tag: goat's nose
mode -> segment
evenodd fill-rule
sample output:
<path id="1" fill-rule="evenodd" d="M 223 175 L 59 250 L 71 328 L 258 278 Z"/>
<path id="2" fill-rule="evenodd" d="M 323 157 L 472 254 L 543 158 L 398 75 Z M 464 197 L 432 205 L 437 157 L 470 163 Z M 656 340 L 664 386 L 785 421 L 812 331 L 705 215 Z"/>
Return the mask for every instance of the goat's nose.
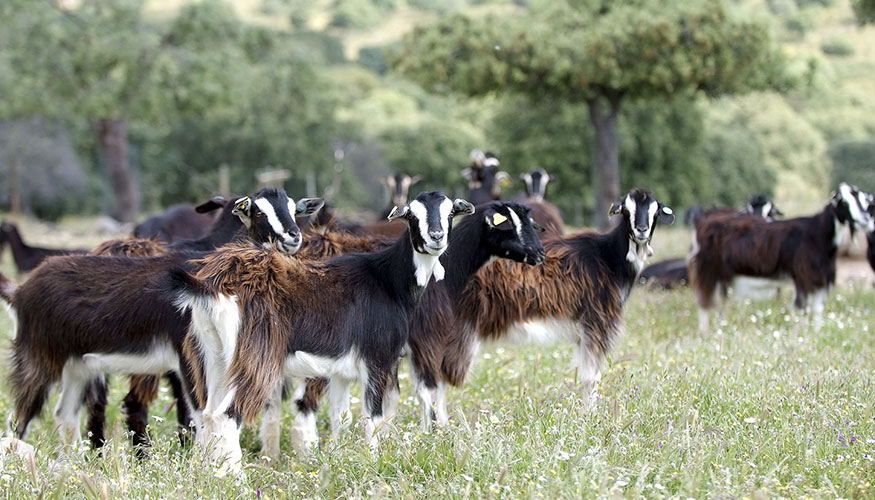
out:
<path id="1" fill-rule="evenodd" d="M 439 240 L 443 239 L 444 235 L 444 231 L 442 230 L 432 230 L 428 232 L 429 236 L 434 240 Z"/>
<path id="2" fill-rule="evenodd" d="M 290 232 L 292 233 L 287 233 L 286 243 L 293 245 L 297 245 L 301 243 L 301 236 L 300 232 Z"/>
<path id="3" fill-rule="evenodd" d="M 642 234 L 646 234 L 649 228 L 649 227 L 645 225 L 643 226 L 639 225 L 637 226 L 636 227 L 636 231 Z"/>

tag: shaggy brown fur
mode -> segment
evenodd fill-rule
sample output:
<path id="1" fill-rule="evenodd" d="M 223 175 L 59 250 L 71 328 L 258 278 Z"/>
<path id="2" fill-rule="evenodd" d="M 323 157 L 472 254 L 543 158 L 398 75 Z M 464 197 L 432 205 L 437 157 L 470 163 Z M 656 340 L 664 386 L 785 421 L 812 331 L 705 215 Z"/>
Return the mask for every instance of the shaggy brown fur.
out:
<path id="1" fill-rule="evenodd" d="M 742 275 L 774 278 L 784 276 L 792 278 L 797 290 L 796 307 L 806 307 L 807 295 L 815 291 L 825 289 L 834 282 L 836 249 L 833 242 L 835 234 L 835 207 L 828 205 L 821 213 L 816 216 L 768 222 L 758 216 L 720 215 L 708 217 L 697 226 L 696 237 L 698 248 L 692 255 L 689 264 L 689 272 L 692 286 L 696 290 L 700 306 L 705 309 L 713 307 L 714 291 L 718 285 L 726 285 L 737 275 Z"/>
<path id="2" fill-rule="evenodd" d="M 545 229 L 544 236 L 548 237 L 561 236 L 566 233 L 566 229 L 560 213 L 557 207 L 551 203 L 544 201 L 529 200 L 525 202 L 532 210 L 531 216 L 534 221 Z"/>
<path id="3" fill-rule="evenodd" d="M 545 263 L 537 267 L 496 262 L 480 270 L 468 286 L 458 308 L 457 323 L 444 331 L 448 334 L 442 341 L 446 347 L 436 344 L 431 349 L 443 355 L 430 358 L 440 363 L 440 372 L 448 383 L 458 386 L 464 382 L 472 360 L 475 331 L 481 340 L 498 340 L 513 324 L 532 319 L 556 318 L 576 321 L 585 329 L 592 352 L 602 357 L 607 355 L 623 328 L 622 308 L 627 292 L 623 288 L 623 283 L 609 278 L 612 271 L 605 263 L 582 254 L 575 249 L 575 241 L 584 241 L 595 235 L 584 233 L 568 239 L 549 239 L 543 242 L 547 257 Z"/>
<path id="4" fill-rule="evenodd" d="M 151 239 L 134 238 L 119 240 L 111 240 L 103 242 L 91 251 L 91 255 L 119 256 L 140 257 L 149 257 L 165 253 L 166 249 L 163 244 Z"/>
<path id="5" fill-rule="evenodd" d="M 295 256 L 302 260 L 324 260 L 339 256 L 347 253 L 358 252 L 372 253 L 388 247 L 394 243 L 395 239 L 372 235 L 359 236 L 339 231 L 327 230 L 322 234 L 315 232 L 304 233 L 304 244 Z M 402 222 L 401 227 L 406 227 Z"/>

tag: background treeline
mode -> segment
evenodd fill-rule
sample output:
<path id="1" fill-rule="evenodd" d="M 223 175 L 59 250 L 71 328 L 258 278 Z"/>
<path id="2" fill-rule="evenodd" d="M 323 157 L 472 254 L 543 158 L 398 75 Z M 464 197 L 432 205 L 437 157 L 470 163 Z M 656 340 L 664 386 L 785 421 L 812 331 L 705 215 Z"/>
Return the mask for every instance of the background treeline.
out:
<path id="1" fill-rule="evenodd" d="M 9 209 L 16 191 L 24 210 L 50 220 L 64 214 L 108 212 L 124 219 L 180 201 L 199 200 L 220 189 L 219 165 L 227 165 L 233 192 L 253 190 L 256 171 L 281 168 L 293 172 L 286 187 L 298 195 L 319 195 L 336 186 L 332 202 L 343 209 L 379 210 L 389 201 L 377 178 L 396 170 L 423 175 L 422 189 L 438 187 L 462 193 L 466 187 L 460 175 L 471 149 L 482 148 L 499 153 L 503 168 L 515 175 L 539 165 L 560 178 L 549 194 L 573 225 L 593 222 L 592 166 L 593 132 L 586 104 L 494 92 L 473 99 L 449 92 L 428 93 L 392 67 L 404 33 L 458 12 L 470 18 L 528 16 L 551 5 L 548 0 L 319 0 L 250 0 L 231 2 L 52 0 L 7 0 L 0 8 L 0 208 Z M 866 17 L 867 3 L 842 0 L 736 0 L 723 5 L 731 16 L 761 23 L 785 59 L 788 84 L 777 89 L 711 98 L 694 89 L 626 101 L 620 108 L 617 123 L 622 190 L 635 185 L 653 188 L 664 202 L 680 207 L 698 203 L 741 205 L 754 191 L 775 195 L 787 211 L 796 212 L 819 205 L 839 178 L 875 191 L 875 28 L 858 26 Z M 124 162 L 133 180 L 128 209 L 119 206 L 119 169 Z"/>

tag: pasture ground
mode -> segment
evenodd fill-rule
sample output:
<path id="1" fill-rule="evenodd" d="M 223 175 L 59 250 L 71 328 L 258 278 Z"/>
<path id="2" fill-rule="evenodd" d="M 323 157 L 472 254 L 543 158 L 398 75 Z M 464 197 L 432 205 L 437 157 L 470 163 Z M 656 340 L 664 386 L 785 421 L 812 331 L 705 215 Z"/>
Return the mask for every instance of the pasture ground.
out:
<path id="1" fill-rule="evenodd" d="M 93 451 L 64 449 L 53 431 L 55 393 L 27 439 L 37 450 L 34 464 L 8 457 L 0 460 L 0 491 L 5 498 L 551 498 L 639 497 L 745 498 L 872 498 L 875 494 L 875 346 L 873 328 L 875 290 L 868 281 L 840 282 L 827 302 L 825 327 L 817 333 L 789 309 L 790 291 L 771 301 L 756 303 L 730 302 L 709 333 L 698 334 L 696 312 L 690 291 L 654 292 L 641 287 L 634 291 L 626 309 L 627 333 L 615 348 L 601 384 L 601 398 L 591 412 L 583 412 L 569 346 L 531 347 L 492 346 L 481 356 L 467 385 L 449 392 L 452 419 L 449 427 L 427 434 L 420 431 L 418 409 L 406 371 L 402 376 L 402 400 L 397 417 L 388 425 L 378 454 L 370 453 L 356 414 L 354 427 L 336 443 L 324 441 L 312 460 L 296 459 L 287 437 L 293 416 L 288 409 L 283 424 L 282 459 L 268 463 L 259 456 L 256 431 L 244 431 L 245 478 L 216 477 L 197 450 L 180 448 L 173 434 L 175 416 L 167 390 L 152 409 L 155 443 L 150 460 L 136 461 L 122 429 L 119 407 L 126 386 L 119 376 L 113 380 L 109 409 L 110 442 L 99 457 Z M 690 240 L 685 230 L 661 228 L 655 259 L 682 252 Z M 7 360 L 11 322 L 2 314 L 0 332 L 3 360 Z M 0 392 L 0 416 L 12 413 L 8 384 Z M 320 413 L 320 430 L 327 435 L 327 419 Z M 7 254 L 1 268 L 9 276 L 11 265 Z"/>

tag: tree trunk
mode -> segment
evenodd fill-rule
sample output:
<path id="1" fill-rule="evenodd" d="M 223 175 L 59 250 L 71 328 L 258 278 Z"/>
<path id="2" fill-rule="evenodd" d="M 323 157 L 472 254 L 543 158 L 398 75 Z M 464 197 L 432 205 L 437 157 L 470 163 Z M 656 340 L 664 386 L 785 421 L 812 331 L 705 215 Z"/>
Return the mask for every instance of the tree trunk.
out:
<path id="1" fill-rule="evenodd" d="M 620 97 L 604 98 L 598 98 L 588 101 L 588 105 L 591 121 L 595 131 L 593 149 L 593 186 L 594 190 L 596 222 L 599 229 L 606 229 L 611 226 L 608 213 L 611 204 L 620 198 L 619 155 L 619 147 L 617 133 L 617 119 L 620 103 Z"/>
<path id="2" fill-rule="evenodd" d="M 109 171 L 111 185 L 115 199 L 115 207 L 111 216 L 122 222 L 134 222 L 137 216 L 139 207 L 139 194 L 129 166 L 128 151 L 127 118 L 104 118 L 99 120 L 95 126 L 100 151 Z"/>

